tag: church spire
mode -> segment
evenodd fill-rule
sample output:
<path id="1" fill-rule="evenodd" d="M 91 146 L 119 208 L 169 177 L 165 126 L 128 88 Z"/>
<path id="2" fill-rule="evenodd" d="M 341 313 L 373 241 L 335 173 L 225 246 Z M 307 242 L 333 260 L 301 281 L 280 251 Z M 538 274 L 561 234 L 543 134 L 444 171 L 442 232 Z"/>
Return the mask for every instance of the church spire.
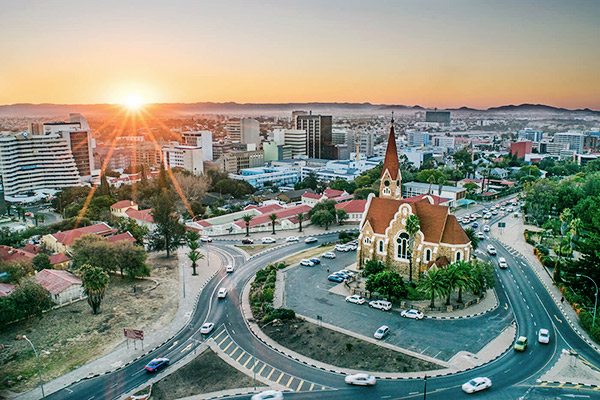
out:
<path id="1" fill-rule="evenodd" d="M 394 129 L 393 111 L 390 130 L 388 139 L 388 143 L 384 160 L 381 177 L 380 190 L 380 197 L 385 197 L 390 198 L 401 199 L 401 175 L 397 151 L 396 140 Z"/>

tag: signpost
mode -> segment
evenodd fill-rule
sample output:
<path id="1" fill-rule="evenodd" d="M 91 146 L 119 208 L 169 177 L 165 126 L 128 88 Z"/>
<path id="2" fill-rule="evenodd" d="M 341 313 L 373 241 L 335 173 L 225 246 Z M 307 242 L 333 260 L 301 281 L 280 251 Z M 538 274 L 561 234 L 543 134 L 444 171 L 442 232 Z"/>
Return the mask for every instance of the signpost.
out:
<path id="1" fill-rule="evenodd" d="M 504 222 L 498 222 L 498 226 L 501 230 L 502 234 L 503 233 L 503 229 L 506 227 L 506 223 Z"/>
<path id="2" fill-rule="evenodd" d="M 136 349 L 135 344 L 135 340 L 140 340 L 142 343 L 142 351 L 143 349 L 144 332 L 145 331 L 128 328 L 124 328 L 124 335 L 127 340 L 127 348 L 128 346 L 128 340 L 133 338 L 134 342 L 134 349 Z"/>

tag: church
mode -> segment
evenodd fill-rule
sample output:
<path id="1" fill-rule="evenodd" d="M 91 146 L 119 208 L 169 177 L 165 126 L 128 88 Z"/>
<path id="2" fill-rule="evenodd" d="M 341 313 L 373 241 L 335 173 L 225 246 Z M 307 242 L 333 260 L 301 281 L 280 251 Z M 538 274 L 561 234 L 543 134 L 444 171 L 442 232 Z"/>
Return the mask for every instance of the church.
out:
<path id="1" fill-rule="evenodd" d="M 447 206 L 436 205 L 430 195 L 416 201 L 409 199 L 402 199 L 401 180 L 402 180 L 397 151 L 393 118 L 380 181 L 379 198 L 370 193 L 360 226 L 359 247 L 357 253 L 357 264 L 360 269 L 364 268 L 365 263 L 370 260 L 379 260 L 389 269 L 399 273 L 408 280 L 418 281 L 422 274 L 438 260 L 443 260 L 447 263 L 471 259 L 472 246 L 469 238 Z M 414 238 L 414 245 L 411 250 L 411 238 L 406 228 L 407 220 L 410 215 L 416 215 L 419 220 L 419 229 Z M 410 256 L 412 252 L 412 272 L 410 266 Z"/>

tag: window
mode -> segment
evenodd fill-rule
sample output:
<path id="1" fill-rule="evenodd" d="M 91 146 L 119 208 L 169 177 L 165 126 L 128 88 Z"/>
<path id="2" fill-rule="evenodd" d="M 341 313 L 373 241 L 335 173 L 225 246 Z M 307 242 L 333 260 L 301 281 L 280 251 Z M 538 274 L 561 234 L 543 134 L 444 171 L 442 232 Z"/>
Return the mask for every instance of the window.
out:
<path id="1" fill-rule="evenodd" d="M 386 195 L 390 195 L 391 193 L 390 189 L 386 187 L 386 188 L 383 189 L 383 194 Z"/>
<path id="2" fill-rule="evenodd" d="M 402 232 L 396 240 L 397 242 L 397 252 L 396 257 L 402 259 L 407 259 L 408 257 L 408 248 L 409 236 L 406 232 Z"/>
<path id="3" fill-rule="evenodd" d="M 378 251 L 381 253 L 385 252 L 384 251 L 384 242 L 383 240 L 379 240 L 378 243 Z"/>
<path id="4" fill-rule="evenodd" d="M 461 251 L 457 251 L 455 255 L 455 262 L 461 261 L 462 253 Z"/>
<path id="5" fill-rule="evenodd" d="M 431 249 L 426 249 L 425 254 L 425 262 L 427 262 L 431 261 Z"/>
<path id="6" fill-rule="evenodd" d="M 369 237 L 365 237 L 363 240 L 363 243 L 366 245 L 370 245 L 371 243 L 371 239 Z"/>

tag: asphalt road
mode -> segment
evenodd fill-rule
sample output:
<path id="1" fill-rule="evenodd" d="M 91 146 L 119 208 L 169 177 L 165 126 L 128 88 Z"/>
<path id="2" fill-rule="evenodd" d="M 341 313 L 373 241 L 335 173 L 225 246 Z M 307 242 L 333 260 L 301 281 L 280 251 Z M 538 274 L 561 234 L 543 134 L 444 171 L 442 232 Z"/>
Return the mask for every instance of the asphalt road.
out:
<path id="1" fill-rule="evenodd" d="M 215 243 L 210 246 L 226 262 L 233 262 L 236 267 L 235 273 L 228 275 L 222 270 L 207 286 L 201 294 L 198 308 L 192 317 L 190 325 L 169 342 L 154 353 L 114 373 L 80 382 L 46 397 L 54 399 L 114 399 L 147 381 L 151 377 L 141 369 L 151 358 L 165 356 L 175 362 L 193 351 L 193 334 L 197 338 L 199 328 L 206 319 L 224 327 L 240 348 L 272 366 L 293 376 L 322 385 L 332 390 L 286 393 L 285 398 L 356 399 L 393 399 L 422 397 L 424 392 L 424 380 L 381 380 L 375 387 L 367 388 L 347 387 L 343 381 L 343 376 L 311 367 L 289 358 L 267 347 L 250 333 L 241 314 L 241 292 L 244 285 L 258 269 L 271 262 L 304 248 L 312 247 L 301 242 L 271 250 L 248 261 L 237 251 Z M 521 353 L 510 350 L 494 361 L 476 369 L 448 376 L 427 379 L 427 399 L 468 398 L 460 389 L 461 384 L 476 376 L 489 376 L 494 386 L 476 397 L 495 399 L 546 398 L 562 395 L 598 397 L 595 392 L 553 387 L 538 387 L 536 380 L 558 357 L 562 349 L 572 349 L 593 364 L 599 365 L 599 355 L 576 334 L 564 319 L 550 296 L 525 261 L 512 255 L 493 239 L 489 238 L 482 243 L 483 248 L 489 241 L 497 247 L 498 255 L 506 258 L 510 267 L 506 270 L 497 270 L 499 302 L 507 303 L 517 322 L 518 335 L 528 336 L 529 344 L 527 351 Z M 547 345 L 537 344 L 536 335 L 541 326 L 551 330 L 551 342 Z M 225 300 L 216 301 L 216 292 L 219 287 L 229 287 L 229 294 Z M 321 237 L 321 241 L 334 239 L 337 234 L 331 234 L 326 237 Z M 445 335 L 456 336 L 449 328 Z M 237 396 L 237 398 L 248 398 L 251 396 Z"/>

